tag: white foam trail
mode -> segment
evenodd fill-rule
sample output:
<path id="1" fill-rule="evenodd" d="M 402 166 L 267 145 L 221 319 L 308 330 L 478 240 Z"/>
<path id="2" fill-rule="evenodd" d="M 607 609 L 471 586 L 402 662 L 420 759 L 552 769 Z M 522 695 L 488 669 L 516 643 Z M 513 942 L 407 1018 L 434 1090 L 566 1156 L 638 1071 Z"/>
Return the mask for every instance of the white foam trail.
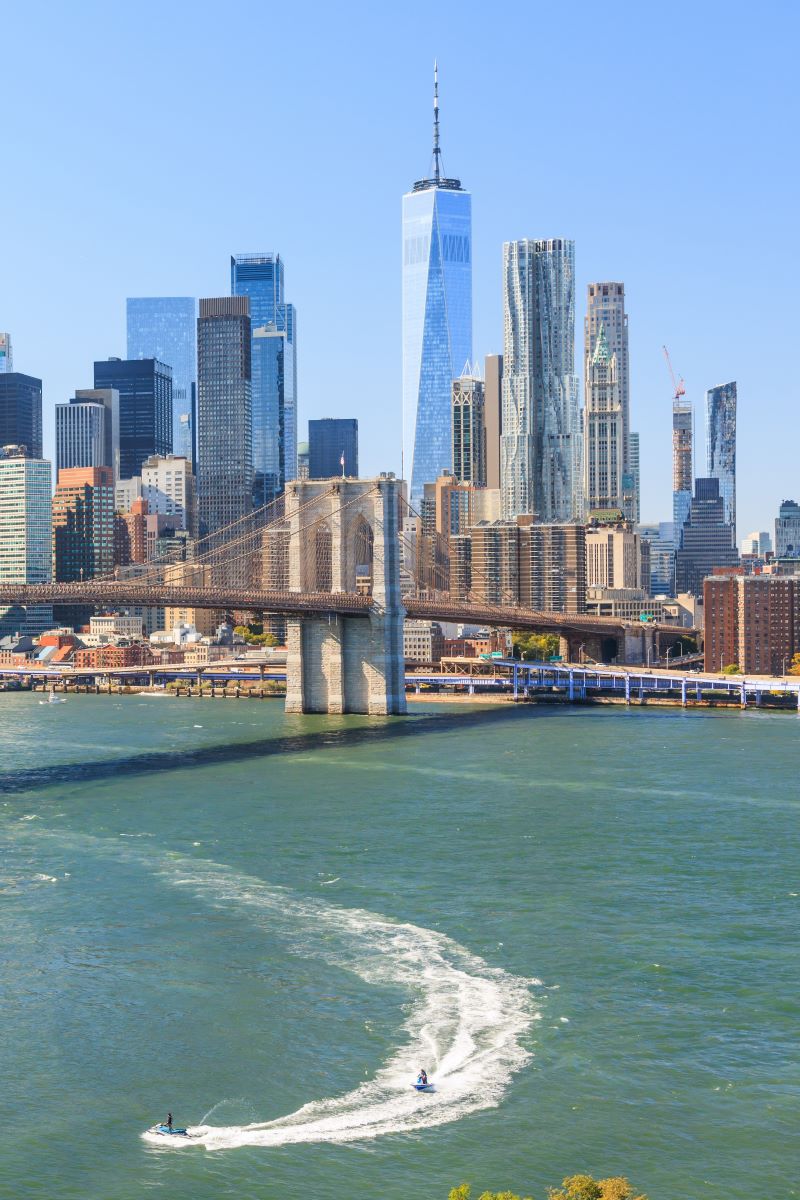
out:
<path id="1" fill-rule="evenodd" d="M 272 1121 L 233 1126 L 200 1125 L 189 1129 L 191 1139 L 143 1133 L 142 1138 L 164 1149 L 198 1145 L 217 1150 L 248 1146 L 273 1146 L 309 1142 L 345 1143 L 431 1128 L 500 1104 L 514 1075 L 532 1056 L 521 1040 L 540 1017 L 529 990 L 542 982 L 518 977 L 490 965 L 445 935 L 411 923 L 396 923 L 367 910 L 342 908 L 316 899 L 308 899 L 210 861 L 171 855 L 160 856 L 137 850 L 132 842 L 79 835 L 80 844 L 100 854 L 137 862 L 172 885 L 187 888 L 213 907 L 233 907 L 286 943 L 293 953 L 334 965 L 376 986 L 405 989 L 410 998 L 403 1024 L 404 1040 L 370 1080 L 341 1096 L 312 1101 L 294 1112 Z M 420 1095 L 410 1085 L 420 1064 L 426 1067 L 436 1092 Z M 53 836 L 63 846 L 66 837 L 42 830 L 39 837 Z"/>
<path id="2" fill-rule="evenodd" d="M 529 988 L 539 980 L 526 980 L 491 966 L 442 933 L 407 923 L 395 923 L 365 910 L 344 908 L 302 898 L 215 864 L 175 858 L 162 874 L 174 884 L 189 887 L 213 906 L 245 908 L 256 922 L 268 925 L 271 932 L 289 940 L 294 953 L 316 958 L 346 970 L 377 986 L 403 986 L 412 997 L 404 1024 L 404 1041 L 371 1079 L 344 1095 L 310 1102 L 294 1112 L 269 1122 L 232 1126 L 199 1126 L 190 1128 L 191 1140 L 143 1134 L 149 1142 L 171 1148 L 199 1145 L 218 1150 L 247 1146 L 276 1146 L 305 1142 L 348 1142 L 434 1127 L 499 1104 L 513 1076 L 531 1056 L 520 1040 L 538 1016 Z M 417 1094 L 410 1085 L 420 1063 L 424 1064 L 437 1090 L 432 1094 Z"/>

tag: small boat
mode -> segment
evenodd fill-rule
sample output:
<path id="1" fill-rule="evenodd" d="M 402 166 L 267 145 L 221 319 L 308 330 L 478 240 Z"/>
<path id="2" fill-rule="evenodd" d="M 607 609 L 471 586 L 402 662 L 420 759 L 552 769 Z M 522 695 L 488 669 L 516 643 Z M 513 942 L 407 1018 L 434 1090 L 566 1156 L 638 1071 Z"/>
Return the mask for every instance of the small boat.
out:
<path id="1" fill-rule="evenodd" d="M 418 1092 L 433 1093 L 435 1090 L 434 1086 L 431 1082 L 425 1083 L 418 1081 L 411 1086 Z"/>
<path id="2" fill-rule="evenodd" d="M 43 704 L 66 703 L 65 699 L 56 695 L 54 690 L 50 690 L 47 701 L 41 700 L 40 699 L 39 704 Z"/>

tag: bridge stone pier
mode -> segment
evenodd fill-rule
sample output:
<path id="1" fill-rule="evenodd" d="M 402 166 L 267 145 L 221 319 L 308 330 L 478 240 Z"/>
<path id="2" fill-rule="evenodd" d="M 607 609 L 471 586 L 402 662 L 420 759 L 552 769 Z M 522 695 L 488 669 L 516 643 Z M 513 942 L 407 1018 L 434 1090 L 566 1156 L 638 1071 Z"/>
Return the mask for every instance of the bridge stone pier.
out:
<path id="1" fill-rule="evenodd" d="M 330 713 L 401 714 L 406 711 L 403 635 L 404 610 L 400 596 L 399 481 L 388 475 L 373 479 L 302 480 L 287 484 L 285 513 L 288 530 L 288 590 L 300 592 L 353 592 L 369 589 L 374 602 L 363 616 L 325 615 L 287 619 L 287 713 Z"/>

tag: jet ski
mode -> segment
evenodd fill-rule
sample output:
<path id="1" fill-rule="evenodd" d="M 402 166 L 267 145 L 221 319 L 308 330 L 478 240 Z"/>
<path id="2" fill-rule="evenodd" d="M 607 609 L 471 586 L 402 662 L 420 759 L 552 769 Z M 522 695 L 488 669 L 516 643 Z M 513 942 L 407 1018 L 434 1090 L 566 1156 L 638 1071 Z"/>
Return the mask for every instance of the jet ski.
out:
<path id="1" fill-rule="evenodd" d="M 431 1093 L 435 1091 L 434 1085 L 427 1081 L 423 1081 L 422 1078 L 418 1078 L 416 1082 L 411 1086 L 419 1092 Z"/>
<path id="2" fill-rule="evenodd" d="M 190 1134 L 186 1128 L 170 1127 L 162 1123 L 153 1126 L 146 1132 L 167 1137 L 181 1137 L 190 1138 L 197 1135 Z"/>

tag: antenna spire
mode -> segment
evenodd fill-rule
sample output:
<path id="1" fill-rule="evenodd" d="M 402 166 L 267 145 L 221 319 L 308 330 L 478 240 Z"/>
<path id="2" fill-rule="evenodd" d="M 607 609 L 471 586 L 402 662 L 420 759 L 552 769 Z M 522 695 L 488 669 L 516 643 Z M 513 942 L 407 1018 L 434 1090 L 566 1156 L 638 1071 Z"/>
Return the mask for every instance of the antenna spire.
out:
<path id="1" fill-rule="evenodd" d="M 439 115 L 438 92 L 438 63 L 435 59 L 434 66 L 434 93 L 433 106 L 434 110 L 433 139 L 434 179 L 436 185 L 439 184 L 441 177 L 441 153 L 439 139 Z"/>

